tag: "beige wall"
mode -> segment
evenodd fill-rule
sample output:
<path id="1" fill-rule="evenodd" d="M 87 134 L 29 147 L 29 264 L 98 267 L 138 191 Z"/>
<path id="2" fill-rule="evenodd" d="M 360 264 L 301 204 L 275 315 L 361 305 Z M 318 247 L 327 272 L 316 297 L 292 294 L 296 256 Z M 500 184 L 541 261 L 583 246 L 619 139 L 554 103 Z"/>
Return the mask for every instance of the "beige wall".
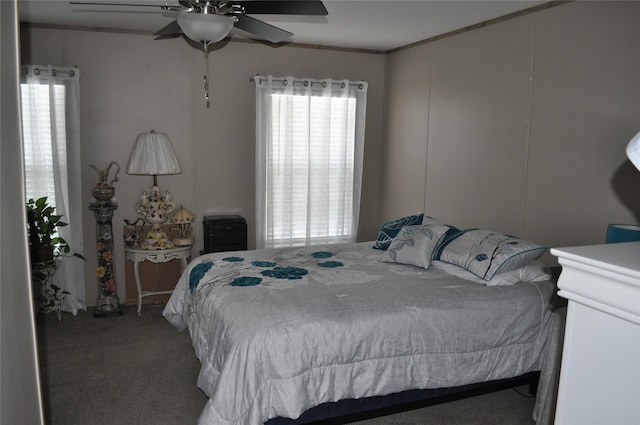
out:
<path id="1" fill-rule="evenodd" d="M 383 146 L 382 179 L 381 192 L 384 196 L 382 207 L 383 220 L 399 217 L 423 211 L 424 207 L 426 160 L 430 89 L 431 45 L 426 44 L 418 47 L 402 51 L 388 57 L 386 69 L 388 78 L 386 84 L 385 142 Z"/>
<path id="2" fill-rule="evenodd" d="M 636 47 L 640 41 L 640 2 L 577 2 L 563 5 L 387 55 L 387 96 L 381 213 L 381 220 L 412 213 L 419 207 L 427 214 L 461 227 L 481 227 L 517 235 L 537 241 L 550 247 L 603 243 L 608 222 L 637 223 L 640 219 L 640 174 L 626 159 L 625 146 L 633 135 L 640 130 L 640 59 Z M 416 162 L 423 157 L 421 168 Z M 554 262 L 547 254 L 545 261 Z"/>
<path id="3" fill-rule="evenodd" d="M 84 204 L 88 205 L 97 176 L 88 165 L 104 166 L 113 160 L 123 166 L 115 194 L 120 207 L 113 218 L 114 227 L 136 216 L 133 207 L 140 193 L 151 185 L 151 178 L 123 173 L 137 133 L 153 130 L 169 133 L 184 171 L 181 175 L 159 177 L 159 186 L 172 192 L 174 199 L 197 214 L 195 251 L 202 249 L 202 216 L 219 213 L 236 213 L 245 216 L 249 225 L 249 246 L 254 247 L 254 119 L 254 86 L 248 79 L 256 74 L 363 79 L 369 81 L 363 197 L 359 240 L 373 239 L 380 221 L 421 211 L 458 226 L 488 228 L 532 239 L 551 247 L 602 242 L 607 223 L 640 221 L 640 176 L 625 159 L 624 146 L 640 128 L 640 57 L 635 46 L 640 42 L 640 27 L 636 26 L 640 2 L 580 2 L 563 5 L 387 55 L 288 46 L 275 48 L 256 43 L 231 42 L 209 53 L 212 108 L 205 108 L 202 95 L 203 53 L 181 39 L 154 41 L 152 36 L 38 28 L 22 31 L 23 63 L 81 67 L 81 120 Z M 96 304 L 95 259 L 90 253 L 94 242 L 95 221 L 88 209 L 84 213 L 87 304 Z M 124 279 L 122 240 L 116 237 L 117 277 Z M 124 285 L 120 285 L 120 297 L 124 300 Z"/>
<path id="4" fill-rule="evenodd" d="M 173 198 L 197 215 L 195 254 L 202 249 L 202 217 L 211 214 L 240 214 L 248 220 L 249 247 L 255 247 L 255 158 L 255 110 L 254 87 L 249 78 L 257 74 L 290 75 L 299 77 L 363 79 L 369 82 L 362 202 L 359 239 L 374 239 L 378 227 L 380 171 L 383 119 L 384 75 L 384 55 L 380 54 L 293 47 L 270 47 L 260 43 L 232 42 L 212 50 L 209 55 L 211 108 L 207 109 L 204 104 L 202 77 L 205 68 L 203 52 L 181 39 L 154 41 L 153 36 L 41 28 L 29 28 L 22 31 L 23 64 L 79 65 L 81 72 L 81 123 L 83 199 L 86 208 L 92 199 L 90 192 L 98 177 L 89 165 L 103 167 L 113 160 L 122 167 L 116 187 L 116 200 L 119 206 L 113 219 L 116 248 L 116 275 L 120 281 L 119 296 L 122 302 L 125 297 L 123 244 L 119 234 L 124 219 L 135 219 L 134 205 L 141 193 L 152 185 L 152 177 L 126 175 L 125 170 L 131 149 L 138 134 L 152 129 L 169 134 L 182 168 L 182 174 L 157 177 L 161 189 L 170 191 Z M 97 282 L 93 274 L 97 262 L 92 250 L 95 244 L 95 219 L 87 208 L 84 213 L 87 305 L 94 305 L 97 297 Z"/>

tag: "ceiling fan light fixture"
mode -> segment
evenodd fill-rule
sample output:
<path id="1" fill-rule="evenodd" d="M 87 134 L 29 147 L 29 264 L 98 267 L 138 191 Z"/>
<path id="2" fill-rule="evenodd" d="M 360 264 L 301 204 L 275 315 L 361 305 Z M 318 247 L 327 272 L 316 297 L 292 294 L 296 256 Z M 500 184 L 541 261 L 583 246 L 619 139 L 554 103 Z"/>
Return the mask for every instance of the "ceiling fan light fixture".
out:
<path id="1" fill-rule="evenodd" d="M 234 24 L 234 18 L 215 14 L 183 13 L 177 17 L 178 24 L 187 37 L 194 41 L 201 42 L 209 42 L 214 43 L 222 40 L 229 34 Z"/>

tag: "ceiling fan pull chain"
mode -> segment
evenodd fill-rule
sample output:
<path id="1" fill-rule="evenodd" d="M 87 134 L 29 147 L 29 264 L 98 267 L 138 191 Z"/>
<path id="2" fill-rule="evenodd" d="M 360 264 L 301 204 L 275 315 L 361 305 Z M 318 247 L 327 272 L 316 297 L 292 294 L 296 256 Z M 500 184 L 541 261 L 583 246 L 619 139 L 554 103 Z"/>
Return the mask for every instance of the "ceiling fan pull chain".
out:
<path id="1" fill-rule="evenodd" d="M 209 77 L 205 74 L 203 78 L 204 86 L 204 94 L 206 103 L 206 107 L 209 108 L 210 104 L 209 95 L 208 89 L 209 91 L 208 85 L 208 81 L 207 77 Z"/>
<path id="2" fill-rule="evenodd" d="M 203 77 L 204 91 L 204 95 L 207 109 L 210 107 L 209 88 L 208 76 L 209 72 L 208 49 L 209 42 L 203 41 L 204 52 L 205 68 L 205 72 Z"/>

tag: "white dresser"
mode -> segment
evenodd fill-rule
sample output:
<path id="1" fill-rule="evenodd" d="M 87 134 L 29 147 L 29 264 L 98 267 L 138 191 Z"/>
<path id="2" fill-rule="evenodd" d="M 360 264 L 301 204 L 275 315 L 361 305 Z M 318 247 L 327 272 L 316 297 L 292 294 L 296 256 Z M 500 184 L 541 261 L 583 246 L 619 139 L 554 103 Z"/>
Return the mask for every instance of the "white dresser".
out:
<path id="1" fill-rule="evenodd" d="M 557 425 L 640 425 L 640 242 L 623 243 L 552 249 L 551 254 L 557 256 L 562 267 L 562 271 L 558 281 L 559 295 L 569 300 L 555 423 Z"/>

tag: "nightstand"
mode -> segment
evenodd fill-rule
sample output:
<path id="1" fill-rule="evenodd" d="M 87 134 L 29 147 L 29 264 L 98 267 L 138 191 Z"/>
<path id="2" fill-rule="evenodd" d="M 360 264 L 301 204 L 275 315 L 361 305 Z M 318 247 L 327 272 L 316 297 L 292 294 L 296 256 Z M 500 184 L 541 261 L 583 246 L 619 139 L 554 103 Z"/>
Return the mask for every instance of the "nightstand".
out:
<path id="1" fill-rule="evenodd" d="M 171 294 L 174 290 L 166 291 L 143 291 L 142 289 L 139 271 L 139 263 L 146 261 L 153 263 L 165 263 L 178 258 L 181 261 L 182 271 L 184 271 L 187 265 L 187 261 L 191 256 L 191 252 L 192 246 L 186 246 L 182 247 L 175 247 L 170 249 L 160 250 L 148 250 L 139 248 L 125 247 L 125 253 L 126 259 L 134 262 L 134 273 L 137 291 L 137 313 L 141 316 L 142 298 L 146 296 L 167 294 Z"/>
<path id="2" fill-rule="evenodd" d="M 557 256 L 560 264 L 563 268 L 558 281 L 559 295 L 568 299 L 566 327 L 560 373 L 555 424 L 561 425 L 568 424 L 640 424 L 640 409 L 637 404 L 640 398 L 640 304 L 640 241 L 608 244 L 551 249 L 551 254 Z"/>

